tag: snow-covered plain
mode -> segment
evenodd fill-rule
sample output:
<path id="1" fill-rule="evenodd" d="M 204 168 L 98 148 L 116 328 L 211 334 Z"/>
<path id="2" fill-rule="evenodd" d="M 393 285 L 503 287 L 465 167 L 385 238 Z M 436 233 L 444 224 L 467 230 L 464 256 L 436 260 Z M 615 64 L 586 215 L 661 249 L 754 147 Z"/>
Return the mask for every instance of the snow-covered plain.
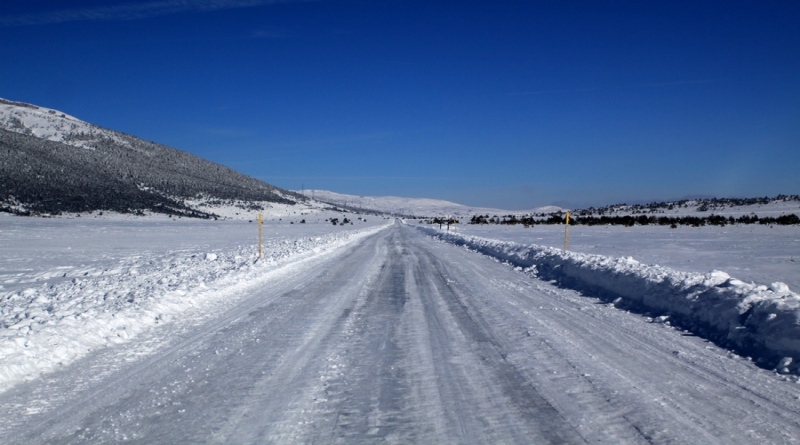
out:
<path id="1" fill-rule="evenodd" d="M 800 290 L 800 226 L 769 226 L 757 224 L 746 225 L 710 226 L 698 227 L 680 226 L 674 230 L 664 226 L 569 226 L 569 251 L 615 257 L 632 257 L 641 263 L 658 265 L 685 272 L 708 272 L 719 269 L 743 281 L 767 284 L 777 281 L 785 282 L 794 291 Z M 522 226 L 461 224 L 457 229 L 459 233 L 499 240 L 553 247 L 563 248 L 565 231 L 563 225 L 539 225 L 527 228 Z"/>
<path id="2" fill-rule="evenodd" d="M 76 218 L 29 218 L 0 215 L 0 368 L 0 391 L 23 379 L 29 379 L 69 363 L 95 349 L 126 341 L 143 331 L 194 310 L 207 309 L 221 298 L 236 299 L 228 287 L 254 280 L 283 265 L 339 247 L 385 225 L 387 221 L 373 216 L 367 222 L 351 214 L 354 225 L 335 226 L 324 221 L 324 217 L 342 216 L 338 213 L 322 212 L 306 218 L 309 223 L 299 224 L 300 217 L 267 218 L 263 227 L 263 259 L 256 262 L 257 226 L 256 222 L 176 219 L 153 215 L 143 218 L 126 215 L 83 216 Z"/>
<path id="3" fill-rule="evenodd" d="M 659 320 L 666 321 L 671 317 L 694 333 L 716 341 L 753 357 L 764 366 L 773 367 L 782 373 L 797 372 L 800 359 L 800 296 L 779 279 L 763 283 L 747 283 L 720 270 L 713 270 L 706 273 L 684 272 L 653 264 L 645 265 L 631 256 L 615 257 L 575 252 L 566 252 L 560 248 L 518 242 L 527 236 L 519 230 L 499 230 L 495 228 L 466 228 L 460 233 L 427 227 L 421 229 L 439 239 L 469 248 L 512 264 L 546 280 L 596 296 L 614 300 L 614 304 L 657 315 Z M 786 257 L 792 262 L 791 253 L 797 251 L 784 244 Z M 476 237 L 462 232 L 479 232 L 496 238 Z M 516 238 L 517 242 L 495 240 L 500 233 L 506 238 Z M 787 227 L 791 236 L 797 237 L 797 227 Z M 636 230 L 625 233 L 626 237 L 636 237 Z M 758 246 L 750 246 L 749 252 L 756 250 Z M 717 250 L 716 255 L 722 256 L 727 254 Z M 630 252 L 637 250 L 629 244 Z M 750 263 L 757 260 L 751 256 Z"/>

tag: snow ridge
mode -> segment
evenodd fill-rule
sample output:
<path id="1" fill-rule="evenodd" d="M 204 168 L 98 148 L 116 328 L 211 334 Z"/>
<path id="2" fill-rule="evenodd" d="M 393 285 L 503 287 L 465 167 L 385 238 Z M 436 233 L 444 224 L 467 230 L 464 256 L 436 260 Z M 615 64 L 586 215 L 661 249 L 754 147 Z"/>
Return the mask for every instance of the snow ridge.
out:
<path id="1" fill-rule="evenodd" d="M 448 216 L 463 217 L 479 214 L 510 214 L 519 215 L 533 213 L 548 213 L 561 211 L 561 207 L 551 206 L 541 207 L 532 209 L 515 211 L 490 208 L 468 206 L 444 200 L 425 198 L 411 198 L 392 196 L 364 196 L 344 194 L 323 190 L 301 190 L 296 192 L 308 197 L 312 197 L 317 200 L 352 209 L 361 209 L 381 212 L 396 215 L 402 215 L 420 217 L 444 217 Z"/>
<path id="2" fill-rule="evenodd" d="M 429 228 L 418 228 L 436 239 L 468 248 L 528 270 L 543 279 L 557 281 L 561 286 L 578 290 L 611 301 L 616 305 L 649 313 L 663 314 L 655 320 L 663 322 L 670 318 L 688 330 L 753 358 L 762 366 L 783 373 L 799 373 L 800 367 L 800 296 L 783 283 L 775 282 L 769 286 L 746 283 L 720 271 L 701 273 L 682 272 L 656 265 L 644 265 L 630 257 L 616 258 L 599 255 L 568 252 L 556 248 L 500 241 L 445 232 Z"/>
<path id="3" fill-rule="evenodd" d="M 144 264 L 135 259 L 120 263 L 115 267 L 85 278 L 80 278 L 50 286 L 46 285 L 0 294 L 0 392 L 23 380 L 28 380 L 72 362 L 96 349 L 124 342 L 155 326 L 200 310 L 214 312 L 215 305 L 233 301 L 239 295 L 243 295 L 242 287 L 271 278 L 270 273 L 285 265 L 344 246 L 387 227 L 383 226 L 288 240 L 275 240 L 264 245 L 264 259 L 255 260 L 255 249 L 251 246 L 219 251 L 192 254 L 181 251 L 152 259 Z"/>

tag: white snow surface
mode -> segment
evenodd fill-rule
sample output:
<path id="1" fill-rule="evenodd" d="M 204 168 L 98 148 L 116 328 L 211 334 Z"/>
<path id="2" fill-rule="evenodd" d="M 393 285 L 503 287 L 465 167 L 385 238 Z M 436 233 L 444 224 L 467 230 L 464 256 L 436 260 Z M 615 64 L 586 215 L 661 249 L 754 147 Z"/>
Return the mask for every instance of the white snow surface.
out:
<path id="1" fill-rule="evenodd" d="M 324 210 L 325 205 L 317 202 L 298 202 L 294 204 L 286 204 L 263 201 L 230 201 L 223 203 L 216 203 L 215 199 L 201 198 L 182 200 L 184 204 L 193 209 L 204 212 L 211 213 L 225 219 L 244 220 L 254 220 L 260 212 L 266 219 L 276 219 L 287 218 L 287 221 L 293 220 L 299 221 L 309 215 L 317 216 L 322 215 L 326 218 L 334 213 Z M 253 206 L 261 206 L 260 210 Z M 276 194 L 281 195 L 277 190 Z"/>
<path id="2" fill-rule="evenodd" d="M 506 215 L 513 214 L 547 213 L 560 211 L 561 207 L 551 206 L 541 207 L 528 210 L 518 210 L 514 211 L 489 208 L 467 206 L 443 200 L 424 198 L 411 198 L 391 196 L 363 196 L 342 194 L 324 190 L 302 190 L 297 192 L 319 200 L 353 208 L 360 208 L 393 214 L 411 216 L 444 217 L 448 216 L 461 217 L 488 213 L 493 215 L 498 214 Z"/>
<path id="3" fill-rule="evenodd" d="M 774 363 L 781 373 L 760 369 L 749 360 L 674 327 L 667 313 L 650 318 L 625 311 L 557 282 L 544 281 L 501 260 L 431 238 L 413 227 L 396 224 L 362 239 L 259 275 L 253 280 L 218 279 L 207 287 L 229 285 L 202 310 L 187 310 L 173 321 L 143 332 L 134 340 L 98 350 L 68 366 L 0 393 L 0 441 L 4 443 L 319 443 L 547 443 L 716 444 L 797 443 L 800 436 L 800 387 L 797 376 L 781 374 L 795 361 L 787 356 Z M 251 241 L 254 225 L 235 221 L 197 223 L 197 229 L 179 237 L 189 222 L 148 221 L 137 231 L 131 221 L 113 222 L 120 231 L 102 232 L 103 221 L 43 220 L 42 230 L 74 224 L 95 230 L 98 244 L 119 238 L 122 253 L 135 254 L 137 241 L 146 258 L 160 258 L 158 243 L 198 255 L 197 262 L 225 262 L 225 252 L 238 240 Z M 315 235 L 345 228 L 326 225 L 300 227 L 272 221 L 268 225 L 275 240 L 294 240 L 298 234 Z M 62 237 L 22 230 L 26 241 L 34 241 L 31 251 L 46 259 L 46 238 L 63 247 Z M 91 246 L 91 235 L 63 229 Z"/>
<path id="4" fill-rule="evenodd" d="M 0 103 L 0 127 L 7 130 L 77 147 L 91 149 L 91 145 L 95 142 L 104 139 L 110 139 L 122 145 L 129 146 L 130 144 L 117 133 L 86 122 L 56 110 L 23 103 L 5 101 Z M 77 135 L 81 137 L 76 139 L 71 137 Z"/>
<path id="5" fill-rule="evenodd" d="M 127 341 L 147 330 L 193 311 L 210 310 L 222 300 L 236 300 L 242 288 L 267 279 L 289 264 L 334 250 L 384 228 L 386 220 L 375 218 L 370 224 L 356 219 L 356 225 L 334 226 L 328 223 L 291 224 L 287 221 L 269 220 L 264 225 L 263 259 L 257 261 L 256 224 L 234 221 L 218 222 L 190 220 L 174 221 L 167 218 L 127 219 L 51 219 L 25 218 L 2 215 L 0 219 L 0 366 L 0 391 L 68 364 L 94 350 Z"/>
<path id="6" fill-rule="evenodd" d="M 423 231 L 437 239 L 468 248 L 523 268 L 542 279 L 550 280 L 562 286 L 613 300 L 615 305 L 635 308 L 660 315 L 662 322 L 674 317 L 683 326 L 697 334 L 734 348 L 745 354 L 769 363 L 777 362 L 776 368 L 782 373 L 797 372 L 800 359 L 800 295 L 791 291 L 785 283 L 778 281 L 766 285 L 744 282 L 718 270 L 705 273 L 679 271 L 658 265 L 645 265 L 629 256 L 616 258 L 607 256 L 566 251 L 559 248 L 497 240 L 421 227 Z"/>
<path id="7" fill-rule="evenodd" d="M 743 281 L 759 283 L 784 282 L 793 290 L 800 290 L 800 227 L 750 224 L 746 225 L 709 226 L 699 227 L 679 226 L 675 229 L 655 225 L 626 227 L 622 226 L 569 226 L 569 251 L 616 257 L 632 257 L 644 264 L 655 264 L 686 272 L 708 272 L 721 269 Z M 563 248 L 565 231 L 563 225 L 540 225 L 526 228 L 520 225 L 483 225 L 461 224 L 458 228 L 458 233 L 505 241 Z"/>

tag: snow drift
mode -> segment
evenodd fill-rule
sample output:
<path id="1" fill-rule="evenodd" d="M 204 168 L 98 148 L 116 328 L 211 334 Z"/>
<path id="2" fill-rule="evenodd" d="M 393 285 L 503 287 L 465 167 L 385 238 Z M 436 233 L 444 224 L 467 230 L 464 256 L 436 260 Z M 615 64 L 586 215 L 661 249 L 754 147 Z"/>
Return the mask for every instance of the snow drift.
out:
<path id="1" fill-rule="evenodd" d="M 446 232 L 428 228 L 419 228 L 437 239 L 465 247 L 512 264 L 527 268 L 543 279 L 557 281 L 560 286 L 574 289 L 612 302 L 616 305 L 647 313 L 658 313 L 661 321 L 669 319 L 696 334 L 755 359 L 762 366 L 777 369 L 780 373 L 798 372 L 800 357 L 800 295 L 791 291 L 785 283 L 776 282 L 769 286 L 746 283 L 720 271 L 705 273 L 682 272 L 655 265 L 644 265 L 630 257 L 616 258 L 598 255 L 567 252 L 560 249 L 535 245 L 526 245 Z"/>

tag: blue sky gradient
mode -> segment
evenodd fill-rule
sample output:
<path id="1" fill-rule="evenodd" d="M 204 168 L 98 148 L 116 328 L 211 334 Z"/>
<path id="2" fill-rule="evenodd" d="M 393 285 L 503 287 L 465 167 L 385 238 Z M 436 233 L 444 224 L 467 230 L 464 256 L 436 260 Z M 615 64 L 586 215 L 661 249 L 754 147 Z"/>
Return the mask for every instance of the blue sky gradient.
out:
<path id="1" fill-rule="evenodd" d="M 555 203 L 579 206 L 680 198 L 687 195 L 754 196 L 800 193 L 800 1 L 669 1 L 275 1 L 261 0 L 61 1 L 27 0 L 1 3 L 0 10 L 0 97 L 58 109 L 87 121 L 187 151 L 282 187 L 326 189 L 342 193 L 440 198 L 471 205 L 518 209 Z"/>

